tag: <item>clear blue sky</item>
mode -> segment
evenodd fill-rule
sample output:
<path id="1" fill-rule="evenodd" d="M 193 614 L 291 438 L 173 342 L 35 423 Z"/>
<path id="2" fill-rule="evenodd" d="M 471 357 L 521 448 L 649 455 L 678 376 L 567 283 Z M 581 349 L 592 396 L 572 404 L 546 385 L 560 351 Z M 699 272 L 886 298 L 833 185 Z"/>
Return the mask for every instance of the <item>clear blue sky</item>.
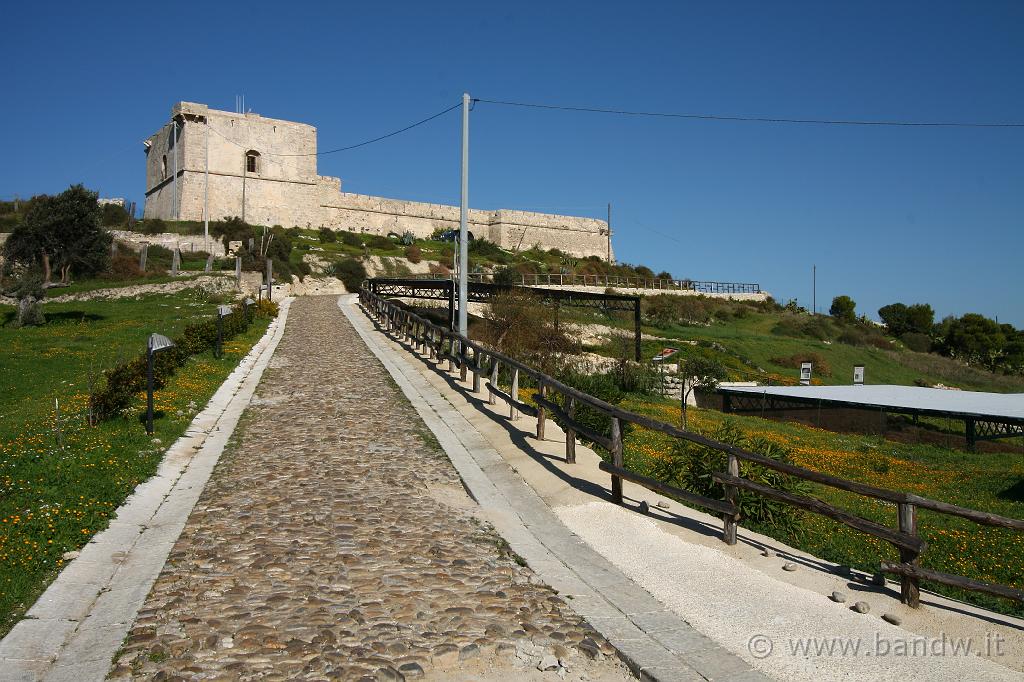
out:
<path id="1" fill-rule="evenodd" d="M 144 200 L 143 139 L 167 121 L 173 102 L 188 99 L 231 111 L 239 93 L 254 112 L 317 125 L 321 150 L 354 143 L 405 125 L 456 103 L 464 89 L 476 97 L 614 108 L 777 117 L 997 121 L 1024 121 L 1024 5 L 1018 2 L 948 3 L 612 3 L 490 3 L 16 3 L 5 10 L 4 102 L 0 110 L 0 196 L 54 192 L 79 181 L 108 195 Z M 931 302 L 940 315 L 979 312 L 1024 327 L 1024 164 L 1024 129 L 848 128 L 648 119 L 478 106 L 472 114 L 471 202 L 474 207 L 536 209 L 602 217 L 611 201 L 618 258 L 689 278 L 758 282 L 779 299 L 811 304 L 811 264 L 818 265 L 818 308 L 845 292 L 871 317 L 886 302 Z M 348 191 L 438 202 L 458 202 L 459 120 L 454 113 L 386 142 L 320 159 L 320 174 L 341 176 Z"/>

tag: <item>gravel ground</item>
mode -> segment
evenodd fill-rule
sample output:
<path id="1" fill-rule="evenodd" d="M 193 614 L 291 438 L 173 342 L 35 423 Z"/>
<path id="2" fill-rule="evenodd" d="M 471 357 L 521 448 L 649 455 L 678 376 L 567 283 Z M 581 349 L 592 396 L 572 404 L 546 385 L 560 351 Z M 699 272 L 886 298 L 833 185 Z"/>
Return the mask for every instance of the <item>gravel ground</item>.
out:
<path id="1" fill-rule="evenodd" d="M 511 554 L 498 536 L 472 515 L 473 506 L 449 461 L 338 309 L 335 296 L 296 299 L 283 338 L 229 451 L 223 456 L 128 635 L 111 678 L 246 680 L 325 679 L 515 679 L 622 680 L 628 677 L 613 648 Z"/>

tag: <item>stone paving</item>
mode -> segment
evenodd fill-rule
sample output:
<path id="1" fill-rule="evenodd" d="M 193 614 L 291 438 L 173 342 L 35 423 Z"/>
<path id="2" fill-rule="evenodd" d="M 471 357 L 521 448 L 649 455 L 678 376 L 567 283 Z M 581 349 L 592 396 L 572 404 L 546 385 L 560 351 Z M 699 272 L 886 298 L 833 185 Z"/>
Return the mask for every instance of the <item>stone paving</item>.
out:
<path id="1" fill-rule="evenodd" d="M 334 296 L 296 299 L 282 340 L 230 449 L 224 454 L 127 637 L 110 675 L 117 679 L 411 679 L 427 675 L 457 679 L 451 672 L 486 665 L 496 679 L 536 677 L 538 663 L 564 678 L 568 668 L 590 671 L 590 679 L 622 674 L 613 648 L 512 554 L 499 536 L 472 515 L 472 505 L 451 465 L 416 414 L 340 312 Z"/>

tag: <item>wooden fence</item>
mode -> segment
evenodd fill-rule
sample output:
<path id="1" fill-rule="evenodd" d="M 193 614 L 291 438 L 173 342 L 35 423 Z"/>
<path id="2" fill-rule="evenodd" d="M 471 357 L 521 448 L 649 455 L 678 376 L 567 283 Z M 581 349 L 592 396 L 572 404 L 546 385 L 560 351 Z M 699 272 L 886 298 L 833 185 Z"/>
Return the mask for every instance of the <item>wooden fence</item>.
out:
<path id="1" fill-rule="evenodd" d="M 575 441 L 577 436 L 594 443 L 611 454 L 611 462 L 601 462 L 599 468 L 611 475 L 611 496 L 616 503 L 623 503 L 622 480 L 627 480 L 670 497 L 717 512 L 723 519 L 723 542 L 735 545 L 740 519 L 736 498 L 741 489 L 838 521 L 858 531 L 891 543 L 899 552 L 900 562 L 881 561 L 881 571 L 900 576 L 902 601 L 915 609 L 919 604 L 920 579 L 1024 602 L 1024 590 L 922 568 L 919 559 L 928 546 L 918 533 L 917 509 L 925 509 L 966 519 L 978 524 L 1024 531 L 1024 521 L 975 510 L 906 493 L 850 481 L 782 462 L 622 409 L 573 388 L 514 359 L 432 323 L 365 289 L 360 291 L 361 303 L 386 331 L 438 362 L 446 361 L 448 372 L 458 368 L 462 382 L 472 373 L 472 392 L 479 393 L 484 376 L 490 405 L 500 399 L 509 406 L 509 418 L 516 421 L 523 414 L 536 418 L 536 438 L 543 441 L 547 417 L 556 418 L 565 432 L 565 460 L 575 464 Z M 622 423 L 629 423 L 720 451 L 728 457 L 725 469 L 712 475 L 724 488 L 723 499 L 708 498 L 631 471 L 623 466 Z M 745 461 L 798 478 L 896 505 L 898 522 L 896 529 L 859 516 L 815 498 L 780 490 L 740 477 L 739 461 Z M 610 418 L 610 436 L 595 432 L 575 419 L 578 407 L 584 406 Z M 535 407 L 518 399 L 520 376 L 531 377 L 538 387 Z M 504 367 L 509 387 L 499 386 L 499 370 Z"/>
<path id="2" fill-rule="evenodd" d="M 515 279 L 510 283 L 525 286 L 579 286 L 632 288 L 674 291 L 693 291 L 699 293 L 738 294 L 757 294 L 762 293 L 758 283 L 745 283 L 691 280 L 687 279 L 645 278 L 609 275 L 542 273 L 514 275 Z M 494 275 L 489 273 L 468 273 L 467 277 L 469 281 L 486 282 L 494 282 Z M 419 275 L 423 277 L 436 277 L 436 275 Z"/>

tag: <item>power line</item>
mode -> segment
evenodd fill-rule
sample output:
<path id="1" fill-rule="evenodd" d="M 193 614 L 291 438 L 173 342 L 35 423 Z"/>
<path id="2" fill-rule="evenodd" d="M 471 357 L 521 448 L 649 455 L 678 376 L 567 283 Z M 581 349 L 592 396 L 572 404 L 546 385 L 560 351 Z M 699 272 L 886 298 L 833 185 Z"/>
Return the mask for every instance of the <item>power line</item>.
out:
<path id="1" fill-rule="evenodd" d="M 673 118 L 697 120 L 786 124 L 805 124 L 851 126 L 902 127 L 996 128 L 1024 128 L 1024 122 L 949 122 L 915 121 L 860 120 L 760 117 L 706 114 L 654 112 L 597 108 L 483 99 L 474 99 L 474 102 L 497 105 L 552 110 L 646 117 Z"/>
<path id="2" fill-rule="evenodd" d="M 318 156 L 351 150 L 371 144 L 395 136 L 422 125 L 462 106 L 460 102 L 448 108 L 433 115 L 400 129 L 372 139 L 352 145 L 335 149 L 319 152 L 312 154 L 278 154 L 275 156 Z"/>

